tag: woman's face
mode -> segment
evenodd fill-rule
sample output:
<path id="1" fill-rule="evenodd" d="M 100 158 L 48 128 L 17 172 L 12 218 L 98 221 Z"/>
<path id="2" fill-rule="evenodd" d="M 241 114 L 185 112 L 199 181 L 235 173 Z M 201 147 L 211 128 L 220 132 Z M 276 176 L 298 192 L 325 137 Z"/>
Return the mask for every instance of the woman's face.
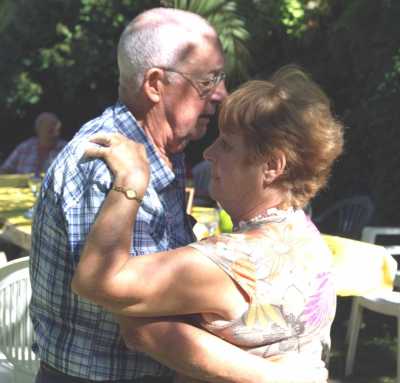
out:
<path id="1" fill-rule="evenodd" d="M 250 211 L 260 203 L 262 198 L 262 191 L 263 179 L 262 174 L 263 164 L 257 163 L 249 163 L 247 160 L 249 156 L 249 148 L 241 134 L 220 132 L 219 136 L 213 144 L 204 151 L 204 158 L 211 162 L 211 178 L 209 188 L 210 195 L 216 200 L 233 216 L 239 217 Z"/>

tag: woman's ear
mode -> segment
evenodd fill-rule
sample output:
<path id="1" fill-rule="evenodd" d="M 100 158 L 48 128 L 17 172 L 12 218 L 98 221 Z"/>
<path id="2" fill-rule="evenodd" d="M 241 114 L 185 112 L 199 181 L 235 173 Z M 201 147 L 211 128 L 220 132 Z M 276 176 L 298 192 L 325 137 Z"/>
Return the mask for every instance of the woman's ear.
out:
<path id="1" fill-rule="evenodd" d="M 286 166 L 286 158 L 285 154 L 281 151 L 275 151 L 268 159 L 263 166 L 263 176 L 264 184 L 269 185 L 271 184 L 284 173 Z"/>
<path id="2" fill-rule="evenodd" d="M 145 94 L 148 98 L 150 100 L 154 103 L 158 103 L 160 100 L 161 92 L 161 88 L 164 84 L 163 79 L 164 81 L 164 73 L 161 69 L 157 68 L 152 68 L 146 72 L 145 77 L 143 83 L 143 89 Z"/>

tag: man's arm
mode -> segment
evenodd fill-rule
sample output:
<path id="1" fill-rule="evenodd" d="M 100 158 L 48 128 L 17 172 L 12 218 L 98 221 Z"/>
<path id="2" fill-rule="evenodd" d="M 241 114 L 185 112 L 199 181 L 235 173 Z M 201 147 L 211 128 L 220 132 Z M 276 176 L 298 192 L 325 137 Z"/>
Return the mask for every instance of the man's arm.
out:
<path id="1" fill-rule="evenodd" d="M 307 360 L 299 355 L 292 357 L 284 357 L 278 360 L 266 359 L 253 355 L 203 330 L 188 323 L 184 323 L 181 318 L 161 318 L 147 319 L 141 318 L 119 317 L 120 329 L 128 348 L 134 348 L 148 354 L 163 364 L 180 373 L 203 381 L 219 383 L 301 383 L 326 382 L 328 374 L 326 368 L 321 368 L 320 377 L 315 377 L 315 368 L 307 368 Z"/>

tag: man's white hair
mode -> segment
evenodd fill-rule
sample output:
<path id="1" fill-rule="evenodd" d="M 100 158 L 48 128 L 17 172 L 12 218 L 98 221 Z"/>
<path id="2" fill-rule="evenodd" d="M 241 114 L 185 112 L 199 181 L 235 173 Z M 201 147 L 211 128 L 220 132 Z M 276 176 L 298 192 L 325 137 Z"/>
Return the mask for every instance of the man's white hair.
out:
<path id="1" fill-rule="evenodd" d="M 155 8 L 139 14 L 125 29 L 121 36 L 118 46 L 118 59 L 120 88 L 136 93 L 141 88 L 146 71 L 153 67 L 175 68 L 186 60 L 193 53 L 193 49 L 201 44 L 206 36 L 217 38 L 216 32 L 206 20 L 196 14 L 186 11 L 169 8 Z"/>

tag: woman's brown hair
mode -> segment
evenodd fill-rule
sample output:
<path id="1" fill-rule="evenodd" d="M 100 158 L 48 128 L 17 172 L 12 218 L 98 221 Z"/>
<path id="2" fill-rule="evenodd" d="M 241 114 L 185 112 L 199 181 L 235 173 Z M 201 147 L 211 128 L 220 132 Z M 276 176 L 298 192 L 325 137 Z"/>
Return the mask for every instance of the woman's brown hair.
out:
<path id="1" fill-rule="evenodd" d="M 325 185 L 330 174 L 332 164 L 342 151 L 343 145 L 343 126 L 332 114 L 330 101 L 322 90 L 303 70 L 296 66 L 290 65 L 279 70 L 267 81 L 248 81 L 224 100 L 219 117 L 219 124 L 222 131 L 235 133 L 243 135 L 246 142 L 249 146 L 249 161 L 264 161 L 274 156 L 277 151 L 283 152 L 286 158 L 286 165 L 285 172 L 275 182 L 289 192 L 290 201 L 285 201 L 296 208 L 302 207 Z"/>

